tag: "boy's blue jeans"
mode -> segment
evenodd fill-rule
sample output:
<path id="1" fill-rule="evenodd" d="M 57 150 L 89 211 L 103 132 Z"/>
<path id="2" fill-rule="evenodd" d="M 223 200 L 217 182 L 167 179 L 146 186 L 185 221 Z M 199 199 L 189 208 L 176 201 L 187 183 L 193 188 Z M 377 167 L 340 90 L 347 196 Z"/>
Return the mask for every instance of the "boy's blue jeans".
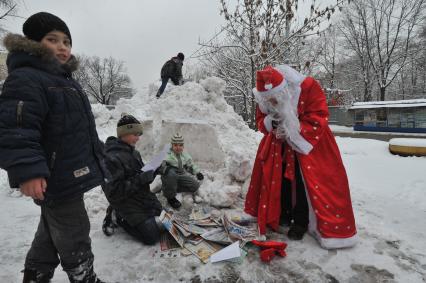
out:
<path id="1" fill-rule="evenodd" d="M 157 93 L 157 97 L 161 96 L 161 95 L 164 91 L 167 85 L 169 78 L 162 78 L 162 83 Z"/>

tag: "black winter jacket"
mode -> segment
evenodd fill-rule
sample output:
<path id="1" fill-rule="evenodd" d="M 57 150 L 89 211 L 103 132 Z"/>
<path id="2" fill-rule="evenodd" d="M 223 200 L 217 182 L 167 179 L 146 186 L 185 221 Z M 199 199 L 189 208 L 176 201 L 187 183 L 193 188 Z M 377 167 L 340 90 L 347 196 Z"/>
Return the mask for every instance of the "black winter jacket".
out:
<path id="1" fill-rule="evenodd" d="M 162 79 L 166 78 L 170 78 L 176 86 L 177 85 L 178 85 L 180 80 L 182 79 L 182 69 L 183 63 L 179 58 L 175 57 L 173 57 L 164 64 L 161 70 L 161 77 Z"/>
<path id="2" fill-rule="evenodd" d="M 129 145 L 115 137 L 109 137 L 105 143 L 106 157 L 106 164 L 111 176 L 107 184 L 102 187 L 108 200 L 113 207 L 130 225 L 135 226 L 145 221 L 147 218 L 160 215 L 162 207 L 155 194 L 150 191 L 149 185 L 154 179 L 154 171 L 141 172 L 141 170 L 144 165 L 139 152 Z"/>
<path id="3" fill-rule="evenodd" d="M 45 177 L 47 181 L 47 190 L 45 194 L 45 201 L 74 198 L 88 190 L 103 183 L 104 175 L 101 163 L 103 158 L 102 145 L 98 138 L 94 119 L 88 99 L 77 82 L 71 77 L 72 71 L 76 70 L 78 64 L 73 56 L 68 63 L 61 65 L 50 51 L 39 43 L 18 35 L 10 34 L 4 38 L 4 44 L 9 51 L 7 62 L 9 75 L 4 83 L 0 99 L 0 167 L 8 172 L 10 187 L 17 187 L 21 183 L 36 177 Z"/>

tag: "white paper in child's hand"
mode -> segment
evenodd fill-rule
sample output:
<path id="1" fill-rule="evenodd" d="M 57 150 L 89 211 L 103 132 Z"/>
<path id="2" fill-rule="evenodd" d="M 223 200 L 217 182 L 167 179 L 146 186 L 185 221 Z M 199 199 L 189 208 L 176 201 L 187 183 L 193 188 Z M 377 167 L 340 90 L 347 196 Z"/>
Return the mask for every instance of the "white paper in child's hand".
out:
<path id="1" fill-rule="evenodd" d="M 152 170 L 154 171 L 160 166 L 162 162 L 165 158 L 168 150 L 170 148 L 170 144 L 166 144 L 161 151 L 152 158 L 142 169 L 144 172 Z"/>

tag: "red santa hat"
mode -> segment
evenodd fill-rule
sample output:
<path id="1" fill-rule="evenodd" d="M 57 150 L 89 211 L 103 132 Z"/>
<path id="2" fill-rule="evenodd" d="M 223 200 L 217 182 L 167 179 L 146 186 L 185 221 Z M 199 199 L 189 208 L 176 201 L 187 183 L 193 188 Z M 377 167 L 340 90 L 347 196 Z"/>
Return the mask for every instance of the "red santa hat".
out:
<path id="1" fill-rule="evenodd" d="M 257 71 L 256 76 L 256 89 L 255 89 L 258 93 L 263 95 L 267 94 L 274 93 L 282 89 L 285 83 L 284 76 L 280 71 L 276 69 L 271 66 L 267 66 L 262 70 Z"/>

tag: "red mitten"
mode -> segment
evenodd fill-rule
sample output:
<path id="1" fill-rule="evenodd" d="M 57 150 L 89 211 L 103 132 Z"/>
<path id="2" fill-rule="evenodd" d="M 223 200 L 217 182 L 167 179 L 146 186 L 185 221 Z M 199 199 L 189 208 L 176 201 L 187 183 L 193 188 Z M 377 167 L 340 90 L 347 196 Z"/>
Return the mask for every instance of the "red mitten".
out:
<path id="1" fill-rule="evenodd" d="M 273 248 L 280 250 L 284 250 L 287 246 L 288 245 L 284 242 L 270 241 L 264 241 L 252 240 L 251 242 L 255 245 L 261 247 L 262 249 L 266 249 Z"/>
<path id="2" fill-rule="evenodd" d="M 282 249 L 278 250 L 275 250 L 276 254 L 282 257 L 285 257 L 286 256 L 286 252 Z"/>
<path id="3" fill-rule="evenodd" d="M 270 249 L 265 249 L 260 252 L 260 257 L 263 262 L 270 262 L 275 256 L 276 255 L 275 250 L 274 248 L 268 248 Z"/>

